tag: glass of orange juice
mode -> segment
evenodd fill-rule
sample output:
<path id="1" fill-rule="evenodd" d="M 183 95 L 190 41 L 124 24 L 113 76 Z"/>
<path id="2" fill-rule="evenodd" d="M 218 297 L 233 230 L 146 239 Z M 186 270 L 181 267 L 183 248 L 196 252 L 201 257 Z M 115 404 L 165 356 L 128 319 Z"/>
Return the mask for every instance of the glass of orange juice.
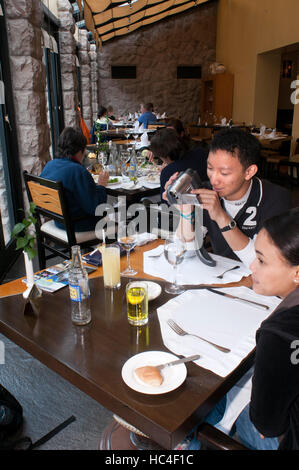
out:
<path id="1" fill-rule="evenodd" d="M 127 283 L 126 290 L 127 311 L 128 321 L 131 325 L 139 326 L 144 325 L 148 323 L 148 287 L 146 282 L 138 281 Z"/>
<path id="2" fill-rule="evenodd" d="M 110 246 L 112 247 L 102 246 L 101 249 L 103 269 L 104 287 L 113 288 L 119 288 L 121 284 L 120 277 L 120 248 L 117 246 Z"/>

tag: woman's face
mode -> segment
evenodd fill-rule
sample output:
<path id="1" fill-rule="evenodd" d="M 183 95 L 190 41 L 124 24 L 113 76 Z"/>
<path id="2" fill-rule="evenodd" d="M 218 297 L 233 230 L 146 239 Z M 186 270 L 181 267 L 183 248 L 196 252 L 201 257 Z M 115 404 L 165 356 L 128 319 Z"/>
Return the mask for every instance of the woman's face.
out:
<path id="1" fill-rule="evenodd" d="M 272 240 L 265 229 L 262 229 L 258 234 L 255 243 L 256 259 L 251 263 L 250 268 L 252 271 L 253 288 L 256 293 L 264 295 L 285 297 L 299 285 L 294 282 L 295 279 L 299 280 L 299 266 L 291 266 L 283 256 L 281 252 Z"/>

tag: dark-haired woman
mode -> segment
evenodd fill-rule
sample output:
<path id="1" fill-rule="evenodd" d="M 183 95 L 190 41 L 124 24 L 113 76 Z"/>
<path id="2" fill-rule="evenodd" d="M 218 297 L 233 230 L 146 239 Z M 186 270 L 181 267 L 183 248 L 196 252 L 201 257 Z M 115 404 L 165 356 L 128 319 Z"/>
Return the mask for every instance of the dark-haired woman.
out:
<path id="1" fill-rule="evenodd" d="M 107 109 L 103 106 L 101 106 L 98 111 L 97 118 L 93 125 L 93 126 L 90 132 L 91 136 L 91 144 L 95 144 L 96 142 L 96 134 L 97 128 L 100 130 L 107 130 L 107 124 L 109 121 L 108 113 Z"/>
<path id="2" fill-rule="evenodd" d="M 95 216 L 96 207 L 100 204 L 106 202 L 107 198 L 105 187 L 108 180 L 108 173 L 104 172 L 99 175 L 97 185 L 94 181 L 91 175 L 82 164 L 86 146 L 86 139 L 80 130 L 68 127 L 63 130 L 59 138 L 56 157 L 47 163 L 40 176 L 53 181 L 61 181 L 66 195 L 68 207 L 72 218 L 84 217 L 84 219 L 75 222 L 74 226 L 76 231 L 93 231 L 99 218 Z M 57 222 L 55 223 L 57 227 L 64 229 L 65 227 Z"/>
<path id="3" fill-rule="evenodd" d="M 162 160 L 163 166 L 160 177 L 160 188 L 161 200 L 164 202 L 162 198 L 163 193 L 165 190 L 165 184 L 174 173 L 182 171 L 191 168 L 197 171 L 200 177 L 203 181 L 207 180 L 206 166 L 207 158 L 207 154 L 202 149 L 198 148 L 192 151 L 187 148 L 181 138 L 177 134 L 176 130 L 169 128 L 162 128 L 157 131 L 151 139 L 150 144 L 150 150 L 155 158 Z"/>
<path id="4" fill-rule="evenodd" d="M 267 220 L 258 234 L 255 243 L 256 258 L 251 264 L 253 287 L 254 291 L 259 294 L 280 297 L 282 301 L 272 314 L 262 323 L 256 334 L 256 353 L 252 385 L 251 400 L 238 417 L 235 423 L 235 430 L 240 439 L 248 448 L 260 450 L 299 450 L 299 444 L 299 207 Z M 212 424 L 219 422 L 224 411 L 222 399 L 211 413 L 206 420 Z M 198 448 L 194 439 L 189 448 Z M 213 420 L 218 414 L 218 420 Z"/>

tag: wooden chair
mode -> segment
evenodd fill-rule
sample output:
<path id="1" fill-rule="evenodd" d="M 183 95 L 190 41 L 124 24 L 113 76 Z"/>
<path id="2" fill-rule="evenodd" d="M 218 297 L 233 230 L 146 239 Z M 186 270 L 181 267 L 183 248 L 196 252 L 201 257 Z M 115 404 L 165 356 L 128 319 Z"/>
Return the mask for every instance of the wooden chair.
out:
<path id="1" fill-rule="evenodd" d="M 208 423 L 204 423 L 199 426 L 197 434 L 197 439 L 200 441 L 202 450 L 250 450 L 245 446 Z"/>
<path id="2" fill-rule="evenodd" d="M 33 202 L 37 205 L 35 214 L 37 219 L 36 228 L 37 246 L 40 269 L 46 268 L 46 260 L 59 256 L 68 260 L 71 256 L 71 246 L 78 245 L 91 248 L 94 245 L 99 243 L 99 239 L 96 238 L 95 231 L 81 232 L 75 232 L 73 222 L 85 219 L 82 217 L 71 220 L 69 212 L 63 187 L 61 181 L 53 181 L 30 174 L 24 171 L 23 175 L 29 202 Z M 65 230 L 56 227 L 54 220 L 64 224 Z M 51 219 L 45 222 L 42 222 L 41 216 Z M 46 255 L 46 249 L 50 251 L 50 255 Z M 49 245 L 48 240 L 55 242 Z"/>

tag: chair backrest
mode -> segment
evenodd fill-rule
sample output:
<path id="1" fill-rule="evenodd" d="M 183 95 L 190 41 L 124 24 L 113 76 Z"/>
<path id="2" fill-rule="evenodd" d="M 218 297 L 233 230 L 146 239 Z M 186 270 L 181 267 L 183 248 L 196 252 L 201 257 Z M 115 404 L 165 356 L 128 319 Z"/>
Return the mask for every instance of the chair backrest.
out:
<path id="1" fill-rule="evenodd" d="M 42 177 L 30 174 L 24 170 L 23 175 L 29 202 L 34 202 L 36 205 L 36 213 L 38 221 L 37 226 L 38 231 L 41 225 L 40 215 L 53 219 L 63 224 L 64 224 L 66 230 L 69 243 L 76 244 L 76 239 L 72 219 L 70 218 L 64 190 L 61 181 L 54 181 L 43 178 Z"/>

